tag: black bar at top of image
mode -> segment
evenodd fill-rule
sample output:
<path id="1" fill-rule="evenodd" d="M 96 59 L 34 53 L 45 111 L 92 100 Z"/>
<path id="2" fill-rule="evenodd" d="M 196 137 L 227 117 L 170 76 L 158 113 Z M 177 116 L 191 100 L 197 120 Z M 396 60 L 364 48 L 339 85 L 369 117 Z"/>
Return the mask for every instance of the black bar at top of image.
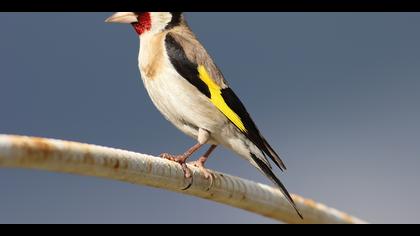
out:
<path id="1" fill-rule="evenodd" d="M 340 11 L 338 12 L 355 11 L 367 12 L 374 11 L 388 12 L 403 11 L 419 11 L 420 7 L 412 0 L 379 1 L 367 0 L 284 0 L 256 0 L 252 1 L 248 0 L 209 0 L 205 1 L 201 0 L 102 0 L 86 0 L 82 1 L 72 0 L 22 0 L 10 1 L 5 0 L 0 2 L 0 11 L 12 11 L 16 12 L 35 11 L 40 11 L 44 12 L 51 11 L 78 11 L 86 12 L 97 11 L 107 12 L 120 11 L 294 11 L 303 12 L 310 11 L 314 12 Z"/>

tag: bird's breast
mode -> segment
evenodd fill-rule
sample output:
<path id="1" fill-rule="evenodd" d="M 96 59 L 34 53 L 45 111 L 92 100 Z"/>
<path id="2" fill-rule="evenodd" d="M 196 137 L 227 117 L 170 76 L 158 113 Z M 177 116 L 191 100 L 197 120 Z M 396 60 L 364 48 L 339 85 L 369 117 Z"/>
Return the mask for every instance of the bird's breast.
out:
<path id="1" fill-rule="evenodd" d="M 150 79 L 154 79 L 159 72 L 161 72 L 165 65 L 165 55 L 164 42 L 165 34 L 159 34 L 152 37 L 145 37 L 141 39 L 140 51 L 139 56 L 139 65 L 141 73 L 145 75 L 145 78 Z"/>
<path id="2" fill-rule="evenodd" d="M 198 89 L 179 74 L 170 61 L 166 54 L 166 50 L 164 46 L 164 36 L 159 36 L 152 39 L 142 39 L 140 47 L 139 62 L 139 67 L 144 85 L 152 101 L 157 108 L 164 116 L 168 120 L 179 129 L 188 135 L 196 138 L 199 127 L 205 129 L 211 132 L 218 132 L 226 125 L 227 121 L 226 117 L 214 106 L 206 96 L 201 93 Z"/>

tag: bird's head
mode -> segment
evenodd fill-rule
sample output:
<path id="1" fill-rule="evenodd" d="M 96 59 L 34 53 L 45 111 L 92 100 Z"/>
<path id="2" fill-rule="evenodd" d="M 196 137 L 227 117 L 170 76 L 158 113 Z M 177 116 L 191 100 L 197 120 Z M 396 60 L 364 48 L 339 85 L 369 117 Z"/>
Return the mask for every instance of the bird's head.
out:
<path id="1" fill-rule="evenodd" d="M 183 20 L 182 12 L 115 12 L 112 16 L 108 18 L 105 22 L 112 23 L 124 23 L 131 24 L 134 28 L 136 32 L 140 35 L 147 33 L 158 33 L 176 26 L 180 24 Z"/>

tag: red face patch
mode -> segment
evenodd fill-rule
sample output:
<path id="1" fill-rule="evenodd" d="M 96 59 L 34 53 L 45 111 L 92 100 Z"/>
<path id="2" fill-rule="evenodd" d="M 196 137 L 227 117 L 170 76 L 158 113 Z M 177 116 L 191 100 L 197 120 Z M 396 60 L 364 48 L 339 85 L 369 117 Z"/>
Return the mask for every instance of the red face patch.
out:
<path id="1" fill-rule="evenodd" d="M 133 26 L 138 35 L 140 35 L 145 32 L 150 30 L 151 28 L 151 17 L 149 12 L 140 12 L 142 13 L 138 13 L 138 22 L 132 23 Z"/>

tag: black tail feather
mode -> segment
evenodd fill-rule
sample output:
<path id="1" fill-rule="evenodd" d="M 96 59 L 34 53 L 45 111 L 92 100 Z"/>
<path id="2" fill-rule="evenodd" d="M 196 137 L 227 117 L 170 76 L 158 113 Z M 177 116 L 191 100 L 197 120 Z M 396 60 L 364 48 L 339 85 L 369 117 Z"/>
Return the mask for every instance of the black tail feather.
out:
<path id="1" fill-rule="evenodd" d="M 269 151 L 266 154 L 270 156 L 273 161 L 282 171 L 287 169 L 284 163 L 279 156 L 275 151 L 269 144 L 266 140 L 265 138 L 261 138 L 263 139 L 263 143 L 267 150 L 266 152 Z"/>
<path id="2" fill-rule="evenodd" d="M 260 159 L 254 154 L 252 153 L 250 153 L 252 158 L 256 164 L 257 164 L 260 169 L 272 182 L 276 184 L 289 202 L 301 219 L 303 219 L 303 217 L 299 210 L 298 210 L 296 205 L 291 196 L 285 187 L 281 182 L 275 175 L 269 167 Z"/>

